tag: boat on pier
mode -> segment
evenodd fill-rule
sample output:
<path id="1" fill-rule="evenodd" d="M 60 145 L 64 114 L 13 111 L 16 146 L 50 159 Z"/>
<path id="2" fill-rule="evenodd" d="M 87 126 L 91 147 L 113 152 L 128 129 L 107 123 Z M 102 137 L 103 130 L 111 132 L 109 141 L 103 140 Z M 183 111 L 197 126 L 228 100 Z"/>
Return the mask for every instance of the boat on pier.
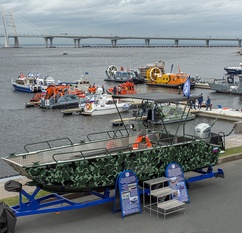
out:
<path id="1" fill-rule="evenodd" d="M 211 127 L 204 123 L 195 127 L 193 136 L 186 133 L 186 121 L 176 123 L 176 130 L 170 130 L 169 125 L 163 124 L 163 109 L 159 105 L 169 103 L 186 102 L 184 109 L 184 116 L 189 110 L 191 101 L 200 97 L 193 95 L 189 99 L 185 96 L 160 93 L 144 93 L 132 95 L 113 95 L 112 99 L 136 99 L 141 101 L 139 115 L 127 125 L 126 124 L 111 130 L 100 132 L 89 132 L 85 140 L 77 142 L 73 142 L 68 138 L 59 138 L 50 141 L 31 143 L 24 146 L 25 152 L 11 154 L 3 158 L 6 163 L 13 168 L 20 174 L 32 180 L 31 184 L 48 191 L 65 193 L 97 190 L 101 190 L 110 187 L 114 187 L 117 177 L 123 170 L 131 170 L 135 172 L 138 178 L 139 182 L 163 176 L 167 165 L 171 162 L 178 162 L 182 167 L 184 171 L 193 171 L 212 166 L 218 163 L 218 157 L 223 146 L 223 135 L 211 132 Z M 162 121 L 157 124 L 152 120 L 144 120 L 142 112 L 144 107 L 149 108 L 156 109 L 157 120 Z M 122 115 L 117 108 L 121 121 L 123 121 Z"/>

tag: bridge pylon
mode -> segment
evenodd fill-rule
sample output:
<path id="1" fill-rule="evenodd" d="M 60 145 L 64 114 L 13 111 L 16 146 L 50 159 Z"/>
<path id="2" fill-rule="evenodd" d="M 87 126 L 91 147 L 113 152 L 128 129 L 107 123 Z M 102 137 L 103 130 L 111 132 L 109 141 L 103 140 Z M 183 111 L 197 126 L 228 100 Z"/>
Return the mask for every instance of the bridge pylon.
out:
<path id="1" fill-rule="evenodd" d="M 5 43 L 4 47 L 10 47 L 10 41 L 8 35 L 6 26 L 5 15 L 2 7 L 1 11 L 2 9 L 2 17 L 4 29 L 5 37 Z"/>
<path id="2" fill-rule="evenodd" d="M 43 38 L 47 36 L 49 34 L 44 31 L 27 21 L 18 15 L 14 16 L 12 11 L 5 13 L 2 7 L 2 17 L 4 29 L 5 39 L 5 47 L 10 47 L 10 41 L 9 39 L 13 38 L 14 40 L 14 47 L 18 47 L 20 46 L 19 39 L 21 37 L 35 37 Z"/>

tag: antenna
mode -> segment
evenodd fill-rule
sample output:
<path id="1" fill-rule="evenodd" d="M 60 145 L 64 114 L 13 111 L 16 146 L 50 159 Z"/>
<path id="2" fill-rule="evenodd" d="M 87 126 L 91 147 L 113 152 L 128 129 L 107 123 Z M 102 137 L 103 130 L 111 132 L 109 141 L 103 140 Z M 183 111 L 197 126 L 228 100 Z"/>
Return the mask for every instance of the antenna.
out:
<path id="1" fill-rule="evenodd" d="M 218 119 L 218 118 L 222 111 L 222 109 L 221 109 L 213 123 L 211 124 L 211 128 L 212 128 Z"/>

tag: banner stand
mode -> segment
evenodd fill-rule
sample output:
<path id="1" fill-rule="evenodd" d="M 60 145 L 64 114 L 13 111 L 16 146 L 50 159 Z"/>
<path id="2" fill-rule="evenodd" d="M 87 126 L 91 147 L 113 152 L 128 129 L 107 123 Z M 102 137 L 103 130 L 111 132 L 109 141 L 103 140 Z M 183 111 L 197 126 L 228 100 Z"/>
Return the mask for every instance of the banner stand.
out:
<path id="1" fill-rule="evenodd" d="M 115 213 L 121 211 L 122 215 L 122 217 L 136 213 L 142 213 L 140 202 L 140 198 L 138 184 L 138 179 L 136 175 L 133 171 L 127 170 L 125 170 L 121 173 L 120 173 L 116 180 L 114 197 L 113 208 L 113 213 Z M 119 203 L 117 203 L 117 199 L 119 196 Z"/>
<path id="2" fill-rule="evenodd" d="M 183 169 L 182 169 L 181 165 L 175 162 L 171 162 L 173 163 L 168 164 L 166 168 L 166 177 L 170 178 L 170 187 L 173 189 L 177 190 L 177 194 L 176 192 L 172 197 L 172 199 L 176 199 L 182 202 L 186 203 L 190 203 L 190 199 L 188 193 L 186 182 L 184 175 Z"/>

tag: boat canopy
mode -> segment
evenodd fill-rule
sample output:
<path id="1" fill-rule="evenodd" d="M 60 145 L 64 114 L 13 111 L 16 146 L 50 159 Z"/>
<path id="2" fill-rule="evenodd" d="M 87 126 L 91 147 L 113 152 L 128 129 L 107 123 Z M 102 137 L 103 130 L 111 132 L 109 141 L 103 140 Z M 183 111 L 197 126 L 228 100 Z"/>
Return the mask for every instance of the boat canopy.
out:
<path id="1" fill-rule="evenodd" d="M 162 93 L 158 92 L 159 93 L 144 93 L 134 94 L 116 95 L 112 95 L 112 98 L 117 98 L 122 99 L 126 98 L 133 99 L 137 99 L 154 101 L 158 103 L 176 102 L 185 101 L 191 101 L 200 97 L 200 95 L 192 95 L 189 97 L 177 94 Z"/>

